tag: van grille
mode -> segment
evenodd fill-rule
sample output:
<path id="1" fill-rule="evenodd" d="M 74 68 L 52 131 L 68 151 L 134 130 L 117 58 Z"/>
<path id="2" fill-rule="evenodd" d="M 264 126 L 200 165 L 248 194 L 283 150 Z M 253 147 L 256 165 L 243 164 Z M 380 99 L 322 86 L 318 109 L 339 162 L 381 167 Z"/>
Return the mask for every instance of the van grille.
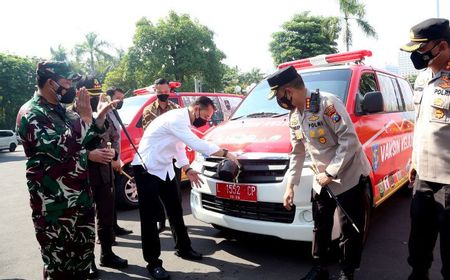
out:
<path id="1" fill-rule="evenodd" d="M 223 214 L 230 216 L 254 220 L 275 222 L 282 223 L 292 223 L 295 215 L 295 205 L 289 212 L 284 208 L 282 203 L 260 202 L 252 202 L 238 201 L 219 198 L 215 196 L 206 194 L 201 194 L 202 205 L 205 210 L 207 210 Z"/>
<path id="2" fill-rule="evenodd" d="M 243 183 L 275 183 L 283 181 L 284 176 L 289 166 L 289 159 L 238 159 L 241 166 L 239 175 L 236 182 Z M 216 157 L 207 157 L 203 163 L 203 175 L 212 178 L 219 179 L 217 172 L 217 164 L 224 158 Z"/>

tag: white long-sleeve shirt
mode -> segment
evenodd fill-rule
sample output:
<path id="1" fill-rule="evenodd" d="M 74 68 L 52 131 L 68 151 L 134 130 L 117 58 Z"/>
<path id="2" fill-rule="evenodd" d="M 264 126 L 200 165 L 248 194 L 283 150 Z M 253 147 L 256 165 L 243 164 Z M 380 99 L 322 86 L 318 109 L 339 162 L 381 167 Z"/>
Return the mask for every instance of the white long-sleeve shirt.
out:
<path id="1" fill-rule="evenodd" d="M 146 166 L 148 173 L 156 176 L 163 180 L 165 180 L 168 173 L 170 179 L 174 179 L 175 173 L 173 167 L 173 159 L 177 159 L 175 165 L 180 168 L 185 165 L 189 164 L 185 149 L 186 145 L 195 151 L 205 154 L 210 155 L 220 150 L 219 146 L 201 139 L 196 136 L 191 130 L 191 126 L 188 108 L 183 108 L 179 109 L 174 109 L 156 118 L 146 129 L 140 142 L 138 150 Z M 136 153 L 131 165 L 141 165 L 141 161 Z"/>

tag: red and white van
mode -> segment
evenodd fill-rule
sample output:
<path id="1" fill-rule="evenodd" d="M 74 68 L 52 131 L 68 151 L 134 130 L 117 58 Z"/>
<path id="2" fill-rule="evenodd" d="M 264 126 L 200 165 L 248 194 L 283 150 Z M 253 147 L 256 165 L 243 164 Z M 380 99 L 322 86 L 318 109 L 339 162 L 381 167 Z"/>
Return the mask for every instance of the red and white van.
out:
<path id="1" fill-rule="evenodd" d="M 242 167 L 236 182 L 225 182 L 218 179 L 216 172 L 216 167 L 221 158 L 207 157 L 198 153 L 191 167 L 201 172 L 204 183 L 200 188 L 191 189 L 191 207 L 194 217 L 219 228 L 223 227 L 248 232 L 276 236 L 283 239 L 311 241 L 313 224 L 310 196 L 313 174 L 309 167 L 311 162 L 307 159 L 305 163 L 300 186 L 296 186 L 295 207 L 292 211 L 286 211 L 282 204 L 286 183 L 286 172 L 288 168 L 291 149 L 288 124 L 288 112 L 277 105 L 276 101 L 267 99 L 269 86 L 265 78 L 249 94 L 240 105 L 229 120 L 208 132 L 204 138 L 217 144 L 237 154 Z M 301 74 L 307 88 L 332 93 L 343 101 L 352 120 L 367 156 L 372 166 L 370 177 L 370 185 L 367 190 L 366 224 L 368 224 L 369 214 L 372 208 L 378 206 L 407 182 L 407 174 L 411 163 L 412 141 L 414 116 L 411 85 L 405 80 L 393 74 L 363 64 L 362 60 L 373 53 L 365 50 L 346 53 L 327 55 L 280 64 L 279 68 L 293 65 Z M 362 105 L 366 96 L 374 96 L 373 93 L 379 97 L 381 112 L 373 113 L 365 112 Z"/>
<path id="2" fill-rule="evenodd" d="M 193 131 L 200 137 L 210 128 L 228 119 L 233 112 L 243 99 L 242 95 L 219 93 L 178 92 L 171 92 L 168 99 L 182 107 L 188 107 L 198 96 L 207 96 L 212 99 L 217 109 L 214 113 L 210 122 L 204 126 L 197 129 L 193 127 Z M 155 101 L 157 98 L 151 87 L 134 90 L 136 96 L 125 98 L 123 106 L 118 112 L 134 144 L 138 147 L 144 131 L 142 124 L 142 116 L 144 108 Z M 118 203 L 126 207 L 136 207 L 138 203 L 137 190 L 134 180 L 130 180 L 127 176 L 123 175 L 120 182 L 116 187 L 116 194 Z M 129 166 L 134 157 L 135 152 L 123 130 L 121 132 L 121 153 L 120 157 L 123 163 L 123 169 L 127 175 L 133 176 L 133 169 Z M 191 162 L 195 156 L 193 151 L 187 148 L 187 155 Z M 171 88 L 178 86 L 171 83 Z"/>

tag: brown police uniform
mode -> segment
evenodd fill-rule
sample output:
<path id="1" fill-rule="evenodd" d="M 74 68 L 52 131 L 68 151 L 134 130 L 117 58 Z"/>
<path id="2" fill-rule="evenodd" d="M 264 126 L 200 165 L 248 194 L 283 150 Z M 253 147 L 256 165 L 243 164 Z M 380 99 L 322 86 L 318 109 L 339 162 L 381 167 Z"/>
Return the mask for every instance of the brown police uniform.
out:
<path id="1" fill-rule="evenodd" d="M 170 110 L 179 108 L 179 106 L 173 102 L 169 100 L 168 99 L 168 104 L 166 108 L 165 109 L 161 109 L 158 98 L 155 101 L 144 108 L 142 124 L 143 124 L 144 131 L 150 123 L 157 117 Z"/>

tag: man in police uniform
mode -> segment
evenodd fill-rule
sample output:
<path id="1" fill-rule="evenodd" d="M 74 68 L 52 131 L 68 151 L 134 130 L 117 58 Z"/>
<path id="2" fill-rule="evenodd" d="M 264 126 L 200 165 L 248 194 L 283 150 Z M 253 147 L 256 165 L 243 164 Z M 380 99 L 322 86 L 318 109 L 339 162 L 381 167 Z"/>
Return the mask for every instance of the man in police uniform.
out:
<path id="1" fill-rule="evenodd" d="M 95 133 L 100 133 L 104 131 L 105 115 L 111 106 L 104 106 L 100 111 L 97 118 L 93 121 L 88 92 L 83 88 L 76 92 L 72 84 L 75 78 L 68 64 L 64 62 L 45 61 L 38 64 L 37 71 L 37 81 L 38 89 L 33 98 L 22 106 L 17 117 L 17 130 L 21 138 L 27 159 L 26 168 L 26 174 L 33 220 L 37 240 L 41 247 L 41 253 L 44 264 L 44 279 L 86 279 L 93 256 L 95 234 L 94 229 L 94 218 L 93 195 L 87 179 L 87 156 L 85 145 L 95 137 Z M 66 109 L 66 104 L 71 104 L 74 100 L 78 109 L 78 113 Z"/>
<path id="2" fill-rule="evenodd" d="M 301 174 L 306 155 L 305 148 L 309 149 L 315 169 L 317 173 L 313 184 L 312 199 L 312 205 L 314 221 L 314 236 L 312 252 L 315 264 L 311 270 L 303 279 L 307 280 L 318 279 L 329 279 L 329 274 L 327 268 L 327 253 L 329 249 L 333 224 L 333 218 L 336 207 L 336 203 L 323 187 L 328 186 L 337 197 L 342 206 L 354 221 L 359 229 L 360 233 L 355 230 L 340 208 L 337 209 L 339 216 L 342 234 L 340 241 L 341 255 L 341 271 L 338 279 L 353 279 L 354 270 L 359 267 L 362 249 L 362 238 L 364 234 L 364 199 L 367 176 L 370 172 L 370 165 L 364 153 L 344 104 L 334 95 L 326 93 L 311 92 L 306 88 L 302 79 L 293 66 L 279 70 L 267 79 L 272 90 L 268 99 L 275 97 L 280 106 L 289 110 L 291 138 L 293 147 L 288 175 L 288 181 L 284 197 L 284 206 L 290 211 L 294 201 L 294 188 L 300 184 Z"/>
<path id="3" fill-rule="evenodd" d="M 154 88 L 156 92 L 157 96 L 157 100 L 145 107 L 143 113 L 142 125 L 143 125 L 144 131 L 152 121 L 159 116 L 171 110 L 180 108 L 177 104 L 169 100 L 170 88 L 168 80 L 160 78 L 154 81 Z M 160 208 L 158 217 L 158 229 L 161 233 L 165 228 L 165 222 L 166 218 L 163 204 L 160 202 Z M 176 174 L 175 177 L 178 189 L 180 188 L 181 178 L 181 170 L 174 165 L 174 169 Z M 180 194 L 180 202 L 181 200 L 181 192 Z"/>
<path id="4" fill-rule="evenodd" d="M 414 183 L 414 191 L 411 207 L 411 228 L 409 240 L 409 254 L 408 261 L 413 269 L 409 279 L 429 279 L 428 272 L 433 260 L 433 251 L 438 234 L 440 234 L 440 240 L 442 264 L 441 272 L 445 280 L 450 280 L 450 170 L 449 166 L 450 158 L 450 49 L 450 28 L 448 19 L 433 18 L 424 21 L 411 28 L 410 35 L 410 42 L 401 48 L 404 51 L 411 52 L 411 59 L 416 69 L 428 68 L 415 84 L 415 91 L 414 100 L 416 112 L 416 118 L 413 147 L 412 166 L 410 173 L 410 181 Z"/>
<path id="5" fill-rule="evenodd" d="M 112 248 L 114 237 L 113 227 L 114 223 L 115 199 L 114 177 L 111 162 L 118 159 L 120 140 L 119 131 L 115 128 L 113 122 L 107 114 L 105 124 L 106 131 L 87 144 L 88 154 L 89 182 L 93 191 L 96 211 L 97 235 L 101 245 L 101 250 L 100 265 L 115 268 L 124 268 L 128 266 L 127 260 L 119 257 L 113 253 Z M 106 96 L 102 95 L 102 86 L 96 77 L 90 75 L 83 76 L 77 84 L 78 88 L 85 87 L 91 96 L 91 100 L 97 100 L 97 102 L 91 102 L 93 111 L 97 112 L 97 104 L 100 102 L 107 102 Z M 90 274 L 91 279 L 97 277 L 97 270 L 93 261 Z M 111 147 L 106 146 L 108 142 L 111 143 Z"/>

